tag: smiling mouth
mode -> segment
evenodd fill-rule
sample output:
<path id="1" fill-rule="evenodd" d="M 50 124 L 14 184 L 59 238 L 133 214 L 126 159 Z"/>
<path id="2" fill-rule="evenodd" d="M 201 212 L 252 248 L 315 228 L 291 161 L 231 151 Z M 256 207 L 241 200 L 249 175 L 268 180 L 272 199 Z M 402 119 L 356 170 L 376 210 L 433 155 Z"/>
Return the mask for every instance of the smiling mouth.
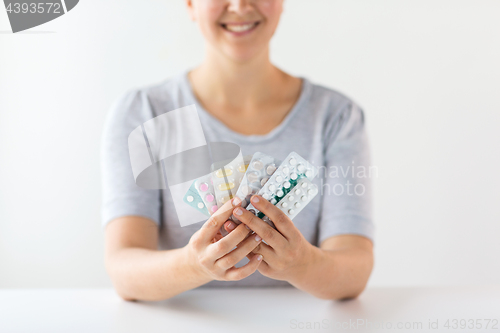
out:
<path id="1" fill-rule="evenodd" d="M 242 33 L 250 31 L 259 25 L 259 21 L 255 22 L 241 24 L 225 23 L 220 24 L 225 30 L 236 33 Z"/>

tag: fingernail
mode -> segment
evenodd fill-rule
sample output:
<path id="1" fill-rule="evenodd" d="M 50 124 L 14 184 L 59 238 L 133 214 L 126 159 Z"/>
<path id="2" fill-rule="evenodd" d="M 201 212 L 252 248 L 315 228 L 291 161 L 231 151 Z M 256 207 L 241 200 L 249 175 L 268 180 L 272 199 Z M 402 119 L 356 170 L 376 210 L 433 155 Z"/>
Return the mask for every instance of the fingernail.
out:
<path id="1" fill-rule="evenodd" d="M 263 258 L 263 256 L 259 254 L 257 257 L 257 261 L 261 261 Z"/>
<path id="2" fill-rule="evenodd" d="M 251 202 L 258 203 L 259 201 L 259 200 L 257 196 L 253 196 L 251 200 L 253 201 Z"/>
<path id="3" fill-rule="evenodd" d="M 234 197 L 232 200 L 232 205 L 235 206 L 239 204 L 240 202 L 241 204 L 241 199 L 238 197 Z"/>
<path id="4" fill-rule="evenodd" d="M 235 228 L 235 224 L 233 222 L 230 222 L 226 223 L 226 225 L 227 229 L 232 230 Z"/>
<path id="5" fill-rule="evenodd" d="M 258 235 L 255 236 L 255 241 L 259 242 L 262 238 Z"/>
<path id="6" fill-rule="evenodd" d="M 243 210 L 240 208 L 236 208 L 234 211 L 235 215 L 241 215 L 243 214 Z"/>

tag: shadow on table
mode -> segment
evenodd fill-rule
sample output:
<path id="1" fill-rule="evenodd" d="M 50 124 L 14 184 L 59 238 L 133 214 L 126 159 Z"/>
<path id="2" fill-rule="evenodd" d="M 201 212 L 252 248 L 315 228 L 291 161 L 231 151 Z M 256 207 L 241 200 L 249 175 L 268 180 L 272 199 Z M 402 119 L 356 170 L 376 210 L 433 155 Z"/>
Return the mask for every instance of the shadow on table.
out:
<path id="1" fill-rule="evenodd" d="M 365 291 L 358 298 L 354 299 L 341 300 L 332 302 L 329 309 L 340 319 L 352 319 L 365 318 L 381 320 L 388 320 L 391 318 L 383 318 L 390 314 L 396 313 L 407 304 L 413 301 L 408 296 L 408 295 L 397 288 L 378 288 Z"/>

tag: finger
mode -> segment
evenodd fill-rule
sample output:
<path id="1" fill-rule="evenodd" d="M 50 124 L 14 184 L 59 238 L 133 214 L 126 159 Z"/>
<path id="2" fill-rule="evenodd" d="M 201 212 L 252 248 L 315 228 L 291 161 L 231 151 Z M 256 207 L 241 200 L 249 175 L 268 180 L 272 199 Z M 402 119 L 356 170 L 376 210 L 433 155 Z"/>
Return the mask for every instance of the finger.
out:
<path id="1" fill-rule="evenodd" d="M 262 262 L 263 257 L 259 254 L 252 257 L 249 262 L 245 265 L 241 267 L 235 268 L 237 267 L 230 268 L 230 269 L 226 271 L 225 276 L 226 280 L 240 280 L 247 277 L 256 271 L 259 266 Z"/>
<path id="2" fill-rule="evenodd" d="M 265 242 L 275 249 L 283 247 L 285 245 L 286 239 L 276 230 L 270 226 L 265 222 L 247 210 L 240 207 L 234 208 L 234 213 L 240 221 L 241 221 L 261 237 L 262 237 Z"/>
<path id="3" fill-rule="evenodd" d="M 276 253 L 274 249 L 268 245 L 262 242 L 259 242 L 261 243 L 257 246 L 249 253 L 250 257 L 256 254 L 261 254 L 266 258 L 266 262 L 272 262 L 276 257 Z"/>
<path id="4" fill-rule="evenodd" d="M 228 220 L 224 225 L 224 229 L 229 233 L 233 231 L 236 228 L 237 224 L 232 221 Z"/>
<path id="5" fill-rule="evenodd" d="M 263 259 L 261 263 L 258 267 L 258 271 L 263 275 L 268 276 L 271 274 L 272 274 L 272 269 L 270 265 Z"/>
<path id="6" fill-rule="evenodd" d="M 223 238 L 223 237 L 220 231 L 218 231 L 214 238 L 212 243 L 214 243 L 218 241 Z"/>
<path id="7" fill-rule="evenodd" d="M 258 267 L 259 271 L 264 272 L 268 271 L 270 268 L 270 266 L 268 262 L 268 258 L 267 257 L 263 255 L 264 258 L 263 259 L 261 263 Z M 256 255 L 261 253 L 256 253 L 250 252 L 246 257 L 250 260 Z M 262 242 L 261 244 L 263 244 Z"/>
<path id="8" fill-rule="evenodd" d="M 226 221 L 228 222 L 224 223 L 223 227 L 226 232 L 226 236 L 234 230 L 239 225 L 232 221 Z M 249 236 L 252 235 L 253 230 L 249 228 L 248 229 L 248 225 L 247 228 L 249 232 L 247 236 L 247 237 L 251 237 Z"/>
<path id="9" fill-rule="evenodd" d="M 237 248 L 218 259 L 215 263 L 218 267 L 225 271 L 234 266 L 253 250 L 260 244 L 262 239 L 257 234 L 247 238 L 238 244 Z"/>
<path id="10" fill-rule="evenodd" d="M 219 231 L 221 234 L 222 238 L 228 235 L 236 226 L 237 225 L 231 222 L 233 221 L 229 220 L 225 222 L 219 230 Z M 227 225 L 231 227 L 228 229 Z"/>
<path id="11" fill-rule="evenodd" d="M 228 220 L 232 213 L 232 209 L 237 206 L 241 205 L 241 199 L 236 197 L 228 201 L 222 206 L 205 222 L 200 230 L 200 240 L 204 243 L 209 243 L 215 236 L 224 222 Z"/>
<path id="12" fill-rule="evenodd" d="M 228 220 L 223 226 L 220 230 L 222 235 L 222 238 L 226 236 L 236 228 L 239 224 L 237 224 L 233 221 Z M 252 230 L 248 228 L 249 232 L 247 236 L 245 237 L 249 237 L 252 233 L 253 232 Z"/>
<path id="13" fill-rule="evenodd" d="M 224 230 L 228 233 L 232 232 L 232 230 L 239 225 L 233 221 L 232 224 L 228 223 L 225 223 L 223 227 L 224 227 Z M 247 225 L 248 230 L 251 232 L 253 232 L 253 230 L 251 230 Z M 227 221 L 230 222 L 232 221 Z M 240 223 L 241 225 L 241 222 Z"/>
<path id="14" fill-rule="evenodd" d="M 297 236 L 297 229 L 289 217 L 282 211 L 277 207 L 269 202 L 269 201 L 258 195 L 253 195 L 251 201 L 255 208 L 264 213 L 274 224 L 277 229 L 285 238 L 289 240 Z"/>
<path id="15" fill-rule="evenodd" d="M 240 224 L 235 230 L 225 237 L 220 240 L 216 243 L 210 244 L 208 247 L 208 256 L 214 260 L 214 261 L 222 257 L 227 254 L 231 251 L 246 238 L 249 233 L 249 231 L 244 224 Z"/>

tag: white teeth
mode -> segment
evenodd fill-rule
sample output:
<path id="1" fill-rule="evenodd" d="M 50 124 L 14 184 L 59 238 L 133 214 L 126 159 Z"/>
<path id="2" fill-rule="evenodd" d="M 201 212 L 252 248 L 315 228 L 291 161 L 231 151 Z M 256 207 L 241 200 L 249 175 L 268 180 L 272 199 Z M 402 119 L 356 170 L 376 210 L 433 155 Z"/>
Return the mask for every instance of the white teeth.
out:
<path id="1" fill-rule="evenodd" d="M 257 24 L 255 23 L 250 23 L 252 24 L 238 25 L 232 25 L 226 24 L 225 26 L 227 30 L 234 32 L 242 32 L 247 31 L 254 27 Z"/>

